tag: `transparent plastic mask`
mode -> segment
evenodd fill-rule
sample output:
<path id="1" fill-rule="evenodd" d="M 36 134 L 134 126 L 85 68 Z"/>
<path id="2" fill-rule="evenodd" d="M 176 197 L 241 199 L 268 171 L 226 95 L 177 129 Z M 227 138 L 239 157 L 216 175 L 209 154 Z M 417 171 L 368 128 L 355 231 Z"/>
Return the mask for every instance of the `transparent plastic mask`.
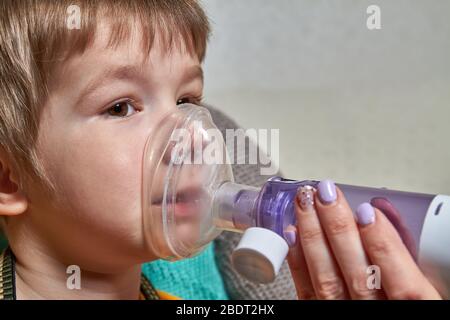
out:
<path id="1" fill-rule="evenodd" d="M 221 230 L 215 226 L 215 219 L 211 210 L 214 193 L 224 182 L 233 181 L 231 166 L 227 160 L 228 156 L 223 138 L 218 129 L 213 122 L 210 114 L 207 109 L 191 104 L 183 104 L 177 111 L 170 114 L 162 120 L 150 134 L 145 145 L 143 160 L 142 200 L 144 232 L 147 244 L 155 254 L 164 259 L 174 260 L 192 256 L 199 252 L 210 242 L 220 234 Z"/>

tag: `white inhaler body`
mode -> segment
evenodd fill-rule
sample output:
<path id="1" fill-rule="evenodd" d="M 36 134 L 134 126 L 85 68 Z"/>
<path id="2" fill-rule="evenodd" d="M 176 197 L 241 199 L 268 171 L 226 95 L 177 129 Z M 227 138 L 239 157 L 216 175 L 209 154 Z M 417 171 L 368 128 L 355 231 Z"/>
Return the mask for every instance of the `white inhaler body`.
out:
<path id="1" fill-rule="evenodd" d="M 301 186 L 316 187 L 318 181 L 309 180 L 301 181 L 290 180 L 277 177 L 270 179 L 260 188 L 234 183 L 232 171 L 225 144 L 207 109 L 186 103 L 178 111 L 167 116 L 149 136 L 144 152 L 142 191 L 143 221 L 148 247 L 161 258 L 173 260 L 189 257 L 198 253 L 224 230 L 244 233 L 232 256 L 232 262 L 237 271 L 249 280 L 260 283 L 267 283 L 274 280 L 288 252 L 285 236 L 286 229 L 296 224 L 294 209 L 295 195 Z M 450 196 L 434 195 L 389 190 L 384 188 L 361 187 L 337 183 L 354 212 L 361 202 L 369 202 L 381 209 L 397 230 L 411 254 L 420 266 L 431 266 L 446 288 L 450 286 Z"/>

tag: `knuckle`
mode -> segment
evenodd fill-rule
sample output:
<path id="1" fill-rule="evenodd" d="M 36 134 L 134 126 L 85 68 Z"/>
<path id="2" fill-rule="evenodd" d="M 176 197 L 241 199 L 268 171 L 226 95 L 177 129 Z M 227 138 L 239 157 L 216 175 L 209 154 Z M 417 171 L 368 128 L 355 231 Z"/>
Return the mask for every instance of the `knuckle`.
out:
<path id="1" fill-rule="evenodd" d="M 316 295 L 318 299 L 328 300 L 333 299 L 340 299 L 344 297 L 345 293 L 344 284 L 342 280 L 337 277 L 334 276 L 330 277 L 323 277 L 318 280 L 316 287 Z"/>
<path id="2" fill-rule="evenodd" d="M 351 232 L 353 230 L 354 224 L 353 226 L 353 221 L 348 218 L 341 215 L 337 215 L 331 218 L 330 218 L 327 224 L 327 230 L 329 234 L 329 235 L 333 236 L 345 233 Z"/>
<path id="3" fill-rule="evenodd" d="M 302 240 L 305 244 L 307 244 L 311 242 L 314 242 L 318 240 L 321 240 L 323 236 L 322 234 L 322 230 L 319 228 L 313 228 L 309 229 L 303 230 L 300 233 Z"/>
<path id="4" fill-rule="evenodd" d="M 384 241 L 380 239 L 376 241 L 371 241 L 371 242 L 367 244 L 367 250 L 374 259 L 382 258 L 385 257 L 390 254 L 390 248 L 389 244 L 385 241 Z"/>

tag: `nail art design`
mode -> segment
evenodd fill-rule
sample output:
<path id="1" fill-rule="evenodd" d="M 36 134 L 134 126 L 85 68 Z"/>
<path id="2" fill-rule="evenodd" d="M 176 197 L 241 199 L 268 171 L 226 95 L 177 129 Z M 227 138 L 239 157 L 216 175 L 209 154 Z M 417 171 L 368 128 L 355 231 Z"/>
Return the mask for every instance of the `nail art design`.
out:
<path id="1" fill-rule="evenodd" d="M 299 191 L 297 195 L 298 199 L 298 202 L 301 208 L 306 211 L 310 209 L 314 204 L 314 188 L 311 186 L 302 186 Z"/>

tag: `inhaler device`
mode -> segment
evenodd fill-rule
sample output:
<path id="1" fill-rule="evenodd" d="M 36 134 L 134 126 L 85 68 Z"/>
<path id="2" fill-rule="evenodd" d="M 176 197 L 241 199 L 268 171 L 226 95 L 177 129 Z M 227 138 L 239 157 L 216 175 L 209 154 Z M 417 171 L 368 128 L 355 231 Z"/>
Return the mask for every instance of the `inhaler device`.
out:
<path id="1" fill-rule="evenodd" d="M 174 260 L 194 256 L 225 230 L 243 233 L 241 240 L 232 255 L 232 263 L 235 269 L 248 280 L 258 283 L 268 283 L 274 280 L 289 250 L 284 233 L 288 227 L 296 225 L 294 202 L 298 189 L 303 186 L 317 187 L 318 181 L 313 180 L 297 181 L 277 177 L 271 178 L 260 188 L 235 183 L 223 136 L 213 122 L 207 108 L 185 103 L 177 111 L 166 116 L 149 135 L 143 154 L 142 205 L 146 243 L 153 252 L 163 259 Z M 384 213 L 394 226 L 413 257 L 419 265 L 432 266 L 446 287 L 450 287 L 450 196 L 404 192 L 378 188 L 360 187 L 338 183 L 354 213 L 359 203 L 370 202 Z"/>

